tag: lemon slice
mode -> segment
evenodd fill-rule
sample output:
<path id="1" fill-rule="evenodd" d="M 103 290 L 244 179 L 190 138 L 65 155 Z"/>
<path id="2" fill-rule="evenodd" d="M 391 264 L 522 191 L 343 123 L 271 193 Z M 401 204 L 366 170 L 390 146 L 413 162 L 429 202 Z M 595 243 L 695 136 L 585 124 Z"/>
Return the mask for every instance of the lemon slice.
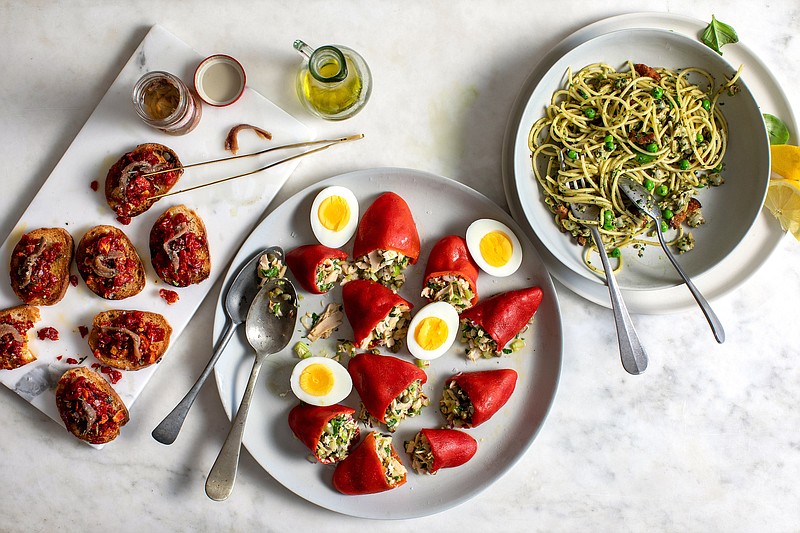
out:
<path id="1" fill-rule="evenodd" d="M 786 179 L 775 179 L 770 181 L 765 203 L 765 205 L 770 211 L 779 221 L 783 229 L 790 232 L 800 241 L 800 185 L 797 181 Z"/>
<path id="2" fill-rule="evenodd" d="M 780 175 L 784 178 L 796 181 L 800 181 L 800 146 L 788 145 L 773 145 L 770 147 L 771 153 L 771 167 L 772 171 Z"/>

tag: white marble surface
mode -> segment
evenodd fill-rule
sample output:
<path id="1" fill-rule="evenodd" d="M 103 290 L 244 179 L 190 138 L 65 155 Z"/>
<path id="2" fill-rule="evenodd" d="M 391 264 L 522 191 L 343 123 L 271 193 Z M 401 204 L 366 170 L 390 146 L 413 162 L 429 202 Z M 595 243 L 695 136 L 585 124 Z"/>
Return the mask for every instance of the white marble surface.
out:
<path id="1" fill-rule="evenodd" d="M 210 331 L 218 290 L 216 286 L 136 404 L 122 437 L 100 452 L 83 445 L 12 392 L 0 389 L 0 464 L 4 489 L 0 504 L 0 531 L 117 530 L 350 531 L 368 526 L 391 532 L 409 529 L 541 531 L 796 531 L 800 526 L 796 484 L 800 476 L 800 411 L 796 408 L 800 369 L 795 357 L 800 340 L 796 308 L 800 290 L 800 244 L 787 237 L 761 269 L 738 290 L 712 302 L 729 335 L 725 345 L 716 345 L 698 309 L 667 316 L 633 317 L 651 357 L 651 366 L 642 377 L 627 376 L 620 368 L 610 311 L 584 300 L 557 284 L 565 329 L 564 362 L 556 400 L 537 440 L 514 470 L 474 500 L 441 514 L 406 522 L 371 522 L 335 514 L 307 503 L 275 483 L 246 452 L 232 498 L 222 504 L 210 501 L 203 492 L 203 482 L 229 427 L 213 383 L 204 388 L 177 443 L 167 448 L 150 438 L 150 431 L 182 396 L 205 365 L 212 341 Z M 500 148 L 510 106 L 532 66 L 551 46 L 580 27 L 605 17 L 650 7 L 630 0 L 611 2 L 487 1 L 453 3 L 211 2 L 11 2 L 0 4 L 0 39 L 4 54 L 0 93 L 0 162 L 0 235 L 6 236 L 150 27 L 157 22 L 203 53 L 226 52 L 238 58 L 248 71 L 248 84 L 322 134 L 364 131 L 368 137 L 357 145 L 300 164 L 276 202 L 322 178 L 347 171 L 378 166 L 413 167 L 458 179 L 505 206 L 500 170 Z M 337 41 L 362 52 L 376 77 L 372 100 L 360 115 L 342 124 L 325 123 L 305 115 L 293 92 L 293 72 L 299 58 L 290 45 L 298 37 L 313 45 Z M 706 20 L 713 14 L 736 28 L 741 39 L 771 67 L 790 98 L 797 96 L 800 79 L 799 8 L 794 0 L 698 2 L 657 3 L 653 8 Z"/>

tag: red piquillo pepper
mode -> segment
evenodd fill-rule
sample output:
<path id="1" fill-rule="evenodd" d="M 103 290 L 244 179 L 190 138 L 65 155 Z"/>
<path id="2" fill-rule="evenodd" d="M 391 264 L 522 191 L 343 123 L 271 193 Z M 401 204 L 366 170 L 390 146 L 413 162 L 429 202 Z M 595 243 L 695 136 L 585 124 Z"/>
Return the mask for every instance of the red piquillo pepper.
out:
<path id="1" fill-rule="evenodd" d="M 476 427 L 490 419 L 498 410 L 506 404 L 515 389 L 518 373 L 512 369 L 498 369 L 494 370 L 462 373 L 452 376 L 445 382 L 445 391 L 440 405 L 440 409 L 447 420 L 448 424 L 467 428 Z"/>
<path id="2" fill-rule="evenodd" d="M 337 456 L 320 457 L 317 452 L 320 439 L 324 432 L 327 424 L 333 419 L 341 415 L 351 416 L 355 413 L 355 409 L 339 404 L 328 406 L 315 406 L 307 404 L 299 404 L 290 411 L 288 418 L 288 423 L 293 433 L 315 456 L 320 463 L 327 464 L 337 462 Z M 358 441 L 360 431 L 356 425 L 355 432 L 348 448 L 352 449 Z"/>
<path id="3" fill-rule="evenodd" d="M 398 306 L 404 308 L 406 315 L 413 306 L 412 304 L 381 284 L 370 280 L 354 280 L 345 284 L 342 289 L 342 297 L 344 310 L 353 330 L 355 346 L 360 349 L 370 349 L 385 343 L 378 339 L 372 339 L 372 333 L 381 321 L 388 319 L 394 308 Z"/>
<path id="4" fill-rule="evenodd" d="M 497 350 L 501 350 L 508 342 L 514 338 L 531 319 L 541 303 L 543 295 L 542 290 L 537 286 L 524 289 L 514 290 L 498 294 L 481 301 L 461 314 L 461 321 L 469 321 L 481 327 L 497 344 Z"/>
<path id="5" fill-rule="evenodd" d="M 419 433 L 424 436 L 429 445 L 432 461 L 426 468 L 427 473 L 434 474 L 440 469 L 460 466 L 470 460 L 477 451 L 477 441 L 467 433 L 453 429 L 440 429 L 422 428 Z"/>
<path id="6" fill-rule="evenodd" d="M 450 235 L 439 240 L 432 249 L 429 256 L 424 276 L 423 287 L 427 287 L 432 280 L 451 276 L 461 278 L 467 281 L 472 292 L 471 305 L 475 305 L 478 300 L 477 283 L 479 268 L 469 253 L 466 242 L 462 237 L 455 235 Z"/>
<path id="7" fill-rule="evenodd" d="M 427 380 L 427 376 L 424 371 L 414 364 L 392 356 L 366 353 L 360 353 L 349 362 L 348 371 L 364 406 L 369 413 L 382 423 L 386 423 L 386 415 L 387 409 L 393 400 L 397 397 L 417 379 L 423 385 Z"/>
<path id="8" fill-rule="evenodd" d="M 391 442 L 388 443 L 388 451 L 383 449 L 380 456 L 378 449 L 379 443 L 377 438 L 381 436 L 373 432 L 368 434 L 358 447 L 345 459 L 338 464 L 333 475 L 333 484 L 335 489 L 344 494 L 354 495 L 378 493 L 396 488 L 406 483 L 406 472 Z M 388 468 L 384 461 L 392 463 L 393 468 Z"/>
<path id="9" fill-rule="evenodd" d="M 286 253 L 286 264 L 294 276 L 304 289 L 314 294 L 322 294 L 328 291 L 339 279 L 341 272 L 340 267 L 338 273 L 325 271 L 324 263 L 328 260 L 344 261 L 347 257 L 347 252 L 318 244 L 311 244 L 298 247 Z"/>
<path id="10" fill-rule="evenodd" d="M 376 250 L 390 250 L 398 252 L 409 258 L 409 263 L 413 264 L 417 261 L 420 251 L 420 238 L 411 212 L 406 202 L 398 195 L 392 192 L 386 192 L 377 198 L 364 213 L 358 225 L 354 242 L 353 257 L 360 258 Z"/>

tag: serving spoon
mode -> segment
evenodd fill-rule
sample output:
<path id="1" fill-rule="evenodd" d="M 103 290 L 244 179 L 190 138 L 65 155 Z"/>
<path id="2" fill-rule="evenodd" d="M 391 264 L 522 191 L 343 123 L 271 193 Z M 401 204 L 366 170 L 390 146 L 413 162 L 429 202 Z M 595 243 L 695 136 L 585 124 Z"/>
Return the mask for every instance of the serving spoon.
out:
<path id="1" fill-rule="evenodd" d="M 153 438 L 162 444 L 169 445 L 175 441 L 179 433 L 188 413 L 204 383 L 238 327 L 245 321 L 249 309 L 260 288 L 260 281 L 257 271 L 259 259 L 265 254 L 273 254 L 283 261 L 283 250 L 276 246 L 261 250 L 250 258 L 239 270 L 227 291 L 224 303 L 224 310 L 227 317 L 226 326 L 211 358 L 193 386 L 176 406 L 152 432 Z"/>
<path id="2" fill-rule="evenodd" d="M 246 321 L 246 332 L 248 341 L 256 352 L 254 363 L 239 407 L 225 442 L 208 476 L 205 487 L 206 494 L 215 501 L 225 501 L 232 491 L 237 473 L 243 435 L 248 414 L 260 369 L 267 357 L 284 349 L 292 337 L 297 319 L 297 295 L 293 284 L 285 278 L 276 278 L 268 281 L 259 291 L 250 307 Z"/>
<path id="3" fill-rule="evenodd" d="M 619 186 L 622 191 L 640 210 L 654 221 L 659 242 L 667 257 L 675 268 L 701 309 L 707 320 L 718 343 L 723 343 L 725 339 L 725 333 L 721 323 L 709 304 L 684 271 L 666 244 L 661 227 L 662 214 L 655 199 L 644 186 L 627 176 L 622 176 L 619 180 Z"/>

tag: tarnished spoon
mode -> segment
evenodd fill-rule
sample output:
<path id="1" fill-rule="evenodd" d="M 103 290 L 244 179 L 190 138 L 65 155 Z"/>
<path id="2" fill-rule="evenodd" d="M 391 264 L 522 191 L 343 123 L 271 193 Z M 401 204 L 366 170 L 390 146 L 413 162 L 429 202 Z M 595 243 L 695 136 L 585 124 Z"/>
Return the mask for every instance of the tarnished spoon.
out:
<path id="1" fill-rule="evenodd" d="M 283 250 L 279 247 L 271 247 L 262 250 L 257 253 L 242 266 L 227 290 L 224 305 L 224 310 L 228 319 L 226 326 L 211 358 L 196 382 L 179 403 L 152 432 L 153 438 L 163 444 L 169 445 L 175 441 L 190 409 L 204 383 L 212 371 L 216 363 L 238 327 L 245 321 L 250 306 L 258 292 L 260 280 L 257 274 L 258 263 L 261 256 L 265 254 L 273 254 L 283 262 Z"/>
<path id="2" fill-rule="evenodd" d="M 224 500 L 230 495 L 235 481 L 245 426 L 260 368 L 268 356 L 284 349 L 292 338 L 297 318 L 297 296 L 293 284 L 285 278 L 278 278 L 267 282 L 258 293 L 253 302 L 248 313 L 246 323 L 246 333 L 249 342 L 256 352 L 254 363 L 239 407 L 226 440 L 210 472 L 205 485 L 206 494 L 212 499 L 218 501 Z M 282 293 L 276 296 L 279 289 Z"/>
<path id="3" fill-rule="evenodd" d="M 619 178 L 619 187 L 623 192 L 638 208 L 655 222 L 656 231 L 660 244 L 668 258 L 681 277 L 704 314 L 718 343 L 723 343 L 725 339 L 725 333 L 721 323 L 709 304 L 684 271 L 669 249 L 665 241 L 661 227 L 662 214 L 655 199 L 645 187 L 627 176 Z"/>

